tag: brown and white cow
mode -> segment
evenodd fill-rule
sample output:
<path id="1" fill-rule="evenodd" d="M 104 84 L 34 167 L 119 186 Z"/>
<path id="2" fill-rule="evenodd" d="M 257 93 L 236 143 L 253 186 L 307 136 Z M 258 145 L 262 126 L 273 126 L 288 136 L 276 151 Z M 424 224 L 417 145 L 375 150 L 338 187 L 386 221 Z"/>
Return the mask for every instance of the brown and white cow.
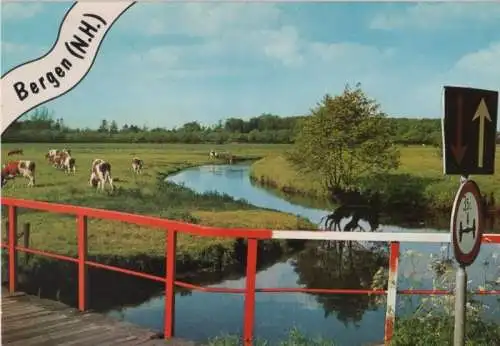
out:
<path id="1" fill-rule="evenodd" d="M 209 159 L 214 159 L 218 158 L 219 154 L 214 150 L 210 150 L 209 155 Z"/>
<path id="2" fill-rule="evenodd" d="M 67 159 L 69 156 L 69 154 L 65 152 L 59 151 L 58 152 L 55 156 L 54 156 L 50 158 L 51 163 L 52 161 L 53 166 L 60 169 L 64 168 L 64 164 Z"/>
<path id="3" fill-rule="evenodd" d="M 18 176 L 22 176 L 29 179 L 28 186 L 34 186 L 35 182 L 35 171 L 36 165 L 34 161 L 26 160 L 20 160 L 16 161 L 11 161 L 4 165 L 3 166 L 1 172 L 1 185 L 2 187 L 6 184 L 8 179 L 12 179 Z"/>
<path id="4" fill-rule="evenodd" d="M 60 151 L 56 149 L 50 149 L 45 156 L 45 158 L 49 160 L 51 163 L 53 160 L 53 158 L 57 156 Z"/>
<path id="5" fill-rule="evenodd" d="M 96 187 L 99 189 L 103 190 L 106 182 L 110 185 L 111 192 L 114 188 L 113 184 L 113 180 L 111 176 L 111 167 L 110 163 L 102 159 L 94 159 L 92 163 L 91 170 L 91 174 L 89 182 L 89 185 Z"/>
<path id="6" fill-rule="evenodd" d="M 132 169 L 134 173 L 139 174 L 142 172 L 143 164 L 144 166 L 143 160 L 139 159 L 138 157 L 134 157 L 132 160 Z"/>
<path id="7" fill-rule="evenodd" d="M 68 154 L 69 155 L 64 156 L 64 158 L 62 162 L 62 166 L 65 172 L 68 173 L 69 173 L 73 172 L 74 175 L 76 172 L 76 160 Z"/>
<path id="8" fill-rule="evenodd" d="M 71 156 L 71 150 L 64 148 L 62 150 L 54 149 L 50 149 L 46 155 L 45 156 L 45 157 L 49 162 L 53 164 L 53 166 L 59 168 L 63 168 L 63 164 L 66 159 L 66 156 Z"/>
<path id="9" fill-rule="evenodd" d="M 53 167 L 57 167 L 60 160 L 60 159 L 57 158 L 61 155 L 61 151 L 60 151 L 56 149 L 50 149 L 46 155 L 44 156 Z"/>

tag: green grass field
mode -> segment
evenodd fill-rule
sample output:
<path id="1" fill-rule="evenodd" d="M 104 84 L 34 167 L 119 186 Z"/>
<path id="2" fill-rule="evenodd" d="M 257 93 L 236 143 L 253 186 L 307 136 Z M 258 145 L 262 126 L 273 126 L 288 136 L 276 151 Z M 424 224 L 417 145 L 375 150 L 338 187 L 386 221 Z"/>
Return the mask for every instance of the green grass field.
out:
<path id="1" fill-rule="evenodd" d="M 317 177 L 300 175 L 284 160 L 283 153 L 291 146 L 283 145 L 253 145 L 237 144 L 231 145 L 113 144 L 3 144 L 2 149 L 2 163 L 12 159 L 5 154 L 14 148 L 22 148 L 24 152 L 23 158 L 33 160 L 37 163 L 35 188 L 28 188 L 26 179 L 21 177 L 9 182 L 2 190 L 2 196 L 41 200 L 116 210 L 183 220 L 207 225 L 231 227 L 259 227 L 287 229 L 310 228 L 314 226 L 292 215 L 259 209 L 223 196 L 210 194 L 198 195 L 189 190 L 170 184 L 162 183 L 159 179 L 170 173 L 193 166 L 209 163 L 208 154 L 210 149 L 227 150 L 237 157 L 264 157 L 252 165 L 251 174 L 260 181 L 270 183 L 279 189 L 322 197 L 325 193 Z M 415 189 L 421 189 L 419 197 L 423 198 L 430 207 L 446 209 L 450 207 L 458 182 L 458 177 L 443 177 L 442 164 L 434 147 L 401 147 L 401 167 L 382 182 L 372 179 L 374 183 L 386 184 L 389 193 L 415 197 Z M 164 233 L 157 231 L 111 221 L 90 219 L 89 224 L 89 251 L 91 255 L 133 256 L 145 254 L 162 256 L 164 252 Z M 22 211 L 19 218 L 19 223 L 30 222 L 32 228 L 31 245 L 36 248 L 67 254 L 76 254 L 76 226 L 74 218 L 57 214 Z M 179 240 L 179 251 L 190 258 L 195 259 L 207 253 L 208 249 L 222 246 L 231 257 L 234 240 L 181 236 Z M 104 158 L 112 164 L 112 173 L 117 188 L 115 192 L 99 192 L 87 185 L 93 158 Z M 50 148 L 70 148 L 76 160 L 77 172 L 74 177 L 54 168 L 45 160 L 44 155 Z M 493 176 L 474 176 L 483 192 L 500 192 L 500 172 Z M 145 166 L 142 176 L 134 176 L 131 170 L 131 158 L 136 155 L 144 160 Z M 500 160 L 500 153 L 497 157 L 497 164 Z"/>
<path id="2" fill-rule="evenodd" d="M 442 160 L 437 154 L 437 149 L 432 147 L 412 146 L 408 147 L 401 147 L 401 163 L 399 169 L 379 179 L 366 179 L 372 184 L 377 184 L 396 199 L 400 198 L 402 202 L 407 198 L 422 198 L 430 209 L 446 210 L 451 207 L 459 182 L 459 176 L 444 176 Z M 311 174 L 307 175 L 301 174 L 290 165 L 282 154 L 277 153 L 266 157 L 254 163 L 251 169 L 251 176 L 258 181 L 273 186 L 279 190 L 293 192 L 307 195 L 324 197 L 326 193 L 319 178 Z M 497 168 L 496 174 L 492 176 L 471 176 L 478 184 L 482 193 L 500 193 L 500 172 Z M 500 167 L 500 146 L 497 146 L 496 167 Z"/>
<path id="3" fill-rule="evenodd" d="M 312 225 L 292 215 L 259 209 L 223 196 L 211 194 L 199 195 L 188 189 L 162 182 L 159 178 L 181 169 L 210 162 L 208 158 L 208 151 L 214 147 L 218 150 L 227 150 L 237 157 L 263 157 L 282 150 L 281 146 L 255 145 L 236 145 L 214 146 L 204 145 L 97 144 L 3 144 L 2 149 L 2 163 L 22 156 L 7 157 L 6 153 L 14 148 L 21 148 L 25 151 L 22 158 L 36 161 L 36 187 L 27 188 L 27 179 L 20 177 L 10 181 L 2 190 L 2 196 L 32 199 L 116 210 L 179 219 L 206 225 L 233 227 L 258 227 L 287 229 L 312 228 Z M 135 256 L 139 255 L 160 256 L 164 254 L 164 233 L 158 231 L 112 221 L 90 219 L 89 224 L 89 254 L 99 256 Z M 29 222 L 31 226 L 31 247 L 72 255 L 76 254 L 76 223 L 73 217 L 49 213 L 20 210 L 19 223 Z M 227 253 L 226 257 L 231 257 L 235 241 L 231 239 L 204 238 L 181 235 L 178 241 L 178 249 L 181 255 L 194 260 L 208 257 L 207 253 L 222 246 Z M 117 189 L 113 193 L 96 191 L 88 185 L 91 161 L 95 158 L 102 158 L 110 162 Z M 76 175 L 69 175 L 51 166 L 43 157 L 50 148 L 71 148 L 77 167 Z M 145 164 L 143 174 L 135 177 L 131 170 L 131 159 L 135 154 L 143 159 Z M 6 210 L 3 209 L 1 221 L 5 222 Z"/>

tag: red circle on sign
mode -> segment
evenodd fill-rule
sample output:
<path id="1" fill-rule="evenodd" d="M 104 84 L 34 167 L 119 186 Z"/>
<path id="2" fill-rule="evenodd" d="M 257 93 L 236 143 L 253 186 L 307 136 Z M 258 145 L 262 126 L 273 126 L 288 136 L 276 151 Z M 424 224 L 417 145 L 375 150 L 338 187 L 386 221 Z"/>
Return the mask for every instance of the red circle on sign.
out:
<path id="1" fill-rule="evenodd" d="M 468 266 L 473 263 L 476 258 L 479 254 L 484 226 L 484 209 L 480 192 L 478 185 L 473 180 L 467 180 L 459 189 L 454 200 L 450 226 L 454 253 L 457 261 L 464 266 Z M 464 253 L 458 244 L 457 234 L 456 230 L 458 210 L 461 201 L 466 193 L 470 193 L 474 196 L 478 209 L 477 232 L 473 246 L 470 252 Z"/>

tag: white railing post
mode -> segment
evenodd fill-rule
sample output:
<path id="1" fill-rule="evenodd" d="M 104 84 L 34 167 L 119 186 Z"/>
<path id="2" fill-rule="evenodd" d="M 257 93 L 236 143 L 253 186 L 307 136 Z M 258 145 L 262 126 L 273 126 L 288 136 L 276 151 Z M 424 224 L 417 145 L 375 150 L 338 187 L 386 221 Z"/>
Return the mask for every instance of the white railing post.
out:
<path id="1" fill-rule="evenodd" d="M 400 243 L 398 242 L 390 242 L 389 267 L 388 283 L 387 292 L 387 304 L 386 311 L 385 326 L 384 341 L 385 345 L 389 345 L 393 335 L 395 322 L 397 303 L 397 292 L 398 270 L 399 261 Z"/>

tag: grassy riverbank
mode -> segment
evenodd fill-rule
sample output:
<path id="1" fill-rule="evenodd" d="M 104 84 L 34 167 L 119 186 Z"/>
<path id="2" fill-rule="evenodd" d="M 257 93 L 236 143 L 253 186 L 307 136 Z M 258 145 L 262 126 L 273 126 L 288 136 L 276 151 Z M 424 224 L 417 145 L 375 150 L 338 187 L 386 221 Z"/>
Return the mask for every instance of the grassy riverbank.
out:
<path id="1" fill-rule="evenodd" d="M 360 184 L 373 190 L 383 191 L 382 200 L 389 205 L 397 205 L 403 203 L 410 203 L 417 207 L 425 207 L 431 210 L 440 210 L 447 211 L 451 206 L 459 181 L 459 176 L 443 177 L 442 161 L 437 153 L 437 149 L 432 147 L 411 146 L 409 147 L 401 147 L 401 163 L 400 168 L 385 175 L 365 177 Z M 284 153 L 278 153 L 268 156 L 254 163 L 251 168 L 251 177 L 260 183 L 288 193 L 306 195 L 324 198 L 327 193 L 321 183 L 320 179 L 312 174 L 306 175 L 299 173 L 285 158 Z M 500 189 L 500 173 L 498 170 L 494 176 L 475 176 L 471 177 L 478 183 L 482 193 L 498 193 Z M 500 147 L 498 145 L 496 159 L 497 168 L 500 165 Z"/>
<path id="2" fill-rule="evenodd" d="M 22 158 L 36 161 L 36 187 L 26 188 L 27 180 L 21 177 L 9 182 L 2 190 L 2 196 L 23 198 L 108 209 L 157 216 L 213 226 L 234 227 L 257 227 L 287 229 L 310 228 L 315 227 L 297 216 L 256 208 L 242 201 L 236 201 L 229 197 L 216 194 L 197 194 L 186 188 L 163 181 L 166 175 L 189 167 L 209 163 L 208 153 L 212 146 L 204 145 L 170 145 L 86 144 L 11 144 L 2 146 L 2 162 L 8 161 L 6 151 L 21 147 L 24 151 Z M 89 223 L 89 254 L 96 257 L 111 258 L 130 258 L 140 256 L 156 257 L 164 255 L 165 247 L 164 233 L 157 230 L 111 221 L 91 219 Z M 76 226 L 74 217 L 42 212 L 20 210 L 19 224 L 27 222 L 31 224 L 31 247 L 69 255 L 76 255 Z M 236 244 L 236 239 L 217 239 L 180 235 L 178 242 L 179 259 L 183 261 L 211 266 L 216 259 L 227 265 L 236 260 L 234 255 Z M 94 158 L 104 158 L 112 164 L 112 175 L 116 182 L 117 189 L 113 193 L 96 191 L 88 186 L 90 164 Z M 70 148 L 76 160 L 77 175 L 68 175 L 54 168 L 45 161 L 44 155 L 50 148 Z M 248 159 L 266 156 L 275 151 L 277 146 L 255 145 L 226 145 L 215 150 L 227 150 L 240 159 Z M 144 160 L 145 166 L 142 176 L 134 176 L 131 171 L 131 159 L 135 154 Z M 2 223 L 6 220 L 6 210 L 2 211 Z"/>
<path id="3" fill-rule="evenodd" d="M 390 344 L 392 346 L 435 346 L 451 344 L 453 339 L 453 334 L 454 320 L 452 316 L 441 315 L 437 317 L 420 318 L 415 316 L 411 316 L 403 319 L 397 319 L 396 329 Z M 470 318 L 468 326 L 465 336 L 466 345 L 471 346 L 487 346 L 497 344 L 500 340 L 500 325 L 490 321 L 485 321 L 479 318 Z M 333 346 L 341 344 L 331 339 L 320 337 L 314 338 L 303 333 L 297 328 L 292 328 L 284 338 L 278 342 L 272 343 L 264 339 L 257 338 L 254 345 L 263 346 Z M 226 335 L 209 339 L 208 346 L 236 346 L 241 344 L 241 337 L 237 335 Z M 383 339 L 379 342 L 371 343 L 371 345 L 383 345 Z M 433 330 L 433 333 L 429 333 L 428 330 Z"/>

